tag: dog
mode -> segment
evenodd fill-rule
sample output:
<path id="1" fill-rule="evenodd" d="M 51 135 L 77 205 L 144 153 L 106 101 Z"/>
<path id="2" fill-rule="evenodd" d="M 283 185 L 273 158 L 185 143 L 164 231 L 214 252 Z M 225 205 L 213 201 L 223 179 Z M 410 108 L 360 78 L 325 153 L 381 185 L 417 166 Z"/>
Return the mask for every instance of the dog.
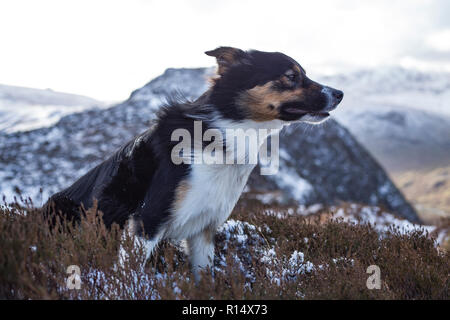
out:
<path id="1" fill-rule="evenodd" d="M 302 66 L 289 56 L 279 52 L 247 51 L 230 47 L 220 47 L 204 53 L 215 58 L 217 62 L 217 73 L 209 89 L 195 101 L 171 101 L 160 109 L 155 125 L 123 146 L 108 159 L 91 170 L 68 188 L 51 196 L 45 206 L 47 211 L 61 212 L 69 218 L 78 219 L 85 208 L 91 207 L 95 200 L 103 215 L 103 220 L 108 227 L 116 223 L 141 240 L 145 236 L 146 259 L 148 259 L 159 242 L 164 239 L 185 240 L 188 246 L 189 258 L 195 279 L 199 279 L 201 270 L 212 265 L 214 254 L 214 238 L 217 228 L 227 220 L 240 196 L 253 169 L 255 164 L 237 164 L 173 163 L 172 151 L 176 144 L 173 140 L 173 132 L 179 128 L 195 136 L 195 122 L 202 121 L 201 134 L 212 128 L 222 132 L 226 129 L 280 129 L 294 122 L 320 123 L 327 119 L 343 98 L 343 92 L 318 83 L 308 78 Z M 202 147 L 205 143 L 198 140 L 193 149 Z M 258 147 L 264 142 L 258 140 Z"/>

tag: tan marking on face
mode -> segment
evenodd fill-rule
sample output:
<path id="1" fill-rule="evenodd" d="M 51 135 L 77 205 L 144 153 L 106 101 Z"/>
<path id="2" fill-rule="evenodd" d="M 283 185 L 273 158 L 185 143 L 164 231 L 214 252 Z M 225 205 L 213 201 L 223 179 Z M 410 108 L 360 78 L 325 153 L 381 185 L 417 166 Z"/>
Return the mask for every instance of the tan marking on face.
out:
<path id="1" fill-rule="evenodd" d="M 278 91 L 273 88 L 275 82 L 271 81 L 261 86 L 257 86 L 244 92 L 238 99 L 238 104 L 249 110 L 252 119 L 259 122 L 278 119 L 279 115 L 279 107 L 282 103 L 298 100 L 304 93 L 302 87 L 294 90 L 288 90 Z"/>
<path id="2" fill-rule="evenodd" d="M 280 80 L 284 85 L 288 87 L 288 86 L 292 85 L 292 81 L 288 78 L 288 76 L 291 72 L 292 74 L 295 72 L 290 69 L 290 73 L 289 71 L 284 74 L 280 79 Z"/>
<path id="3" fill-rule="evenodd" d="M 182 203 L 186 197 L 188 192 L 191 188 L 191 187 L 188 181 L 184 180 L 180 182 L 175 191 L 175 199 L 173 207 L 175 210 L 179 210 L 181 208 L 182 204 Z"/>
<path id="4" fill-rule="evenodd" d="M 298 67 L 300 66 L 295 65 L 294 64 L 293 69 L 300 74 L 302 73 L 300 68 Z"/>

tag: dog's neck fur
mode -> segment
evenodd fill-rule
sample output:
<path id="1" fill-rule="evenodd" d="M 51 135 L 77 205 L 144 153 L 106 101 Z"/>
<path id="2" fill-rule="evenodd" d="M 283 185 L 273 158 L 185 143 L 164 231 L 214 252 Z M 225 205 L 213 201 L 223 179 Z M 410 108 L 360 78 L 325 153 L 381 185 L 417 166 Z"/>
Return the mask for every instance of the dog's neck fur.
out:
<path id="1" fill-rule="evenodd" d="M 258 122 L 250 119 L 238 119 L 229 118 L 223 111 L 227 106 L 212 104 L 211 97 L 214 88 L 211 88 L 195 101 L 191 103 L 187 103 L 184 107 L 180 108 L 181 112 L 177 115 L 180 119 L 184 118 L 190 119 L 186 126 L 190 126 L 194 121 L 198 121 L 202 123 L 202 134 L 201 139 L 206 130 L 213 129 L 220 131 L 223 137 L 226 137 L 227 130 L 236 130 L 241 129 L 244 133 L 249 129 L 256 131 L 258 139 L 258 150 L 265 142 L 269 136 L 277 132 L 291 123 L 282 120 L 262 121 Z M 232 153 L 236 155 L 235 145 L 226 143 L 225 138 L 221 141 L 217 141 L 223 146 L 224 153 Z M 204 144 L 202 140 L 198 141 L 193 141 L 196 148 L 203 148 Z M 237 110 L 240 108 L 234 104 L 228 106 L 231 109 Z M 246 154 L 243 155 L 247 160 L 250 156 L 247 149 Z M 242 163 L 242 159 L 235 159 L 238 163 Z"/>

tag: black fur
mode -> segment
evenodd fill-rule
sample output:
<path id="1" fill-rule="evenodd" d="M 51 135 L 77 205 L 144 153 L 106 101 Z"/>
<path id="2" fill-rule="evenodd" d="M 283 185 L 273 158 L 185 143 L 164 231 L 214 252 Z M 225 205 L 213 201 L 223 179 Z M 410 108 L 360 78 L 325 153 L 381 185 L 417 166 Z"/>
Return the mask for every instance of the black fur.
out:
<path id="1" fill-rule="evenodd" d="M 78 220 L 84 209 L 90 208 L 97 199 L 98 209 L 102 211 L 105 224 L 109 227 L 114 223 L 118 223 L 122 228 L 131 215 L 135 218 L 138 227 L 143 225 L 144 229 L 138 229 L 137 234 L 144 233 L 150 237 L 155 235 L 160 225 L 167 221 L 174 198 L 174 193 L 177 186 L 190 172 L 190 166 L 186 164 L 175 165 L 171 159 L 171 150 L 179 141 L 171 141 L 171 135 L 174 130 L 180 128 L 187 129 L 194 137 L 194 121 L 201 119 L 203 132 L 209 128 L 208 121 L 203 120 L 211 117 L 212 109 L 204 106 L 205 96 L 192 103 L 172 101 L 166 106 L 161 108 L 156 125 L 123 146 L 111 157 L 87 173 L 68 188 L 52 196 L 44 206 L 47 213 L 54 210 L 62 213 L 69 218 Z"/>
<path id="2" fill-rule="evenodd" d="M 134 212 L 144 196 L 146 190 L 153 174 L 157 167 L 156 159 L 152 151 L 149 138 L 152 130 L 148 130 L 122 147 L 111 157 L 88 172 L 68 188 L 52 196 L 45 206 L 47 212 L 54 209 L 73 219 L 78 220 L 83 212 L 83 208 L 87 209 L 93 206 L 93 201 L 98 200 L 98 209 L 102 211 L 105 224 L 110 227 L 113 221 L 123 226 L 130 213 Z M 135 143 L 141 139 L 141 143 Z"/>

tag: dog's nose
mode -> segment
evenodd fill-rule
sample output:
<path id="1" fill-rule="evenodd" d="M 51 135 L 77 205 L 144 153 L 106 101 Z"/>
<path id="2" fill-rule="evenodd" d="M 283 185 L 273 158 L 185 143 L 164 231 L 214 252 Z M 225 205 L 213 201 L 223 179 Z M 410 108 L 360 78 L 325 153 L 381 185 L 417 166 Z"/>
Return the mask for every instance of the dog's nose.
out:
<path id="1" fill-rule="evenodd" d="M 332 94 L 335 99 L 339 102 L 343 99 L 344 93 L 340 90 L 334 90 Z"/>

